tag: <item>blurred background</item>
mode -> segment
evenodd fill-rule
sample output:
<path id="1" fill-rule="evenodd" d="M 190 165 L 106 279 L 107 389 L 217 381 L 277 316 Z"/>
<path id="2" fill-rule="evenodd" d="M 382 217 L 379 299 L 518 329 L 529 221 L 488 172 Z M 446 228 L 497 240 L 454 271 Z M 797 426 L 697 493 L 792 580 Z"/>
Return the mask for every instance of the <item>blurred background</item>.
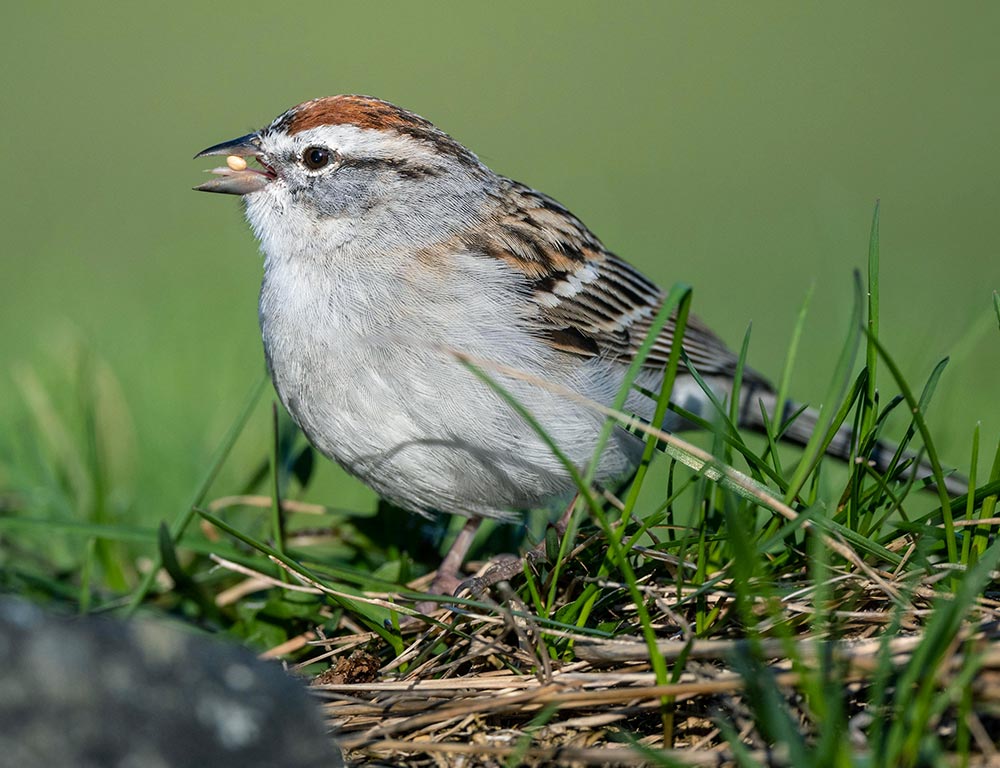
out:
<path id="1" fill-rule="evenodd" d="M 811 286 L 815 288 L 793 381 L 798 399 L 821 399 L 848 323 L 853 269 L 864 266 L 873 205 L 881 198 L 882 339 L 918 388 L 942 356 L 952 356 L 929 415 L 946 462 L 967 466 L 973 427 L 981 420 L 987 462 L 1000 430 L 998 339 L 990 292 L 1000 287 L 1000 98 L 1000 6 L 992 3 L 538 3 L 333 3 L 292 4 L 248 2 L 129 4 L 10 3 L 0 13 L 0 91 L 4 105 L 0 319 L 0 492 L 12 489 L 57 512 L 60 500 L 46 497 L 51 478 L 112 500 L 113 519 L 150 522 L 181 512 L 264 365 L 255 312 L 262 261 L 235 199 L 190 192 L 211 162 L 190 160 L 199 149 L 260 127 L 289 106 L 315 96 L 352 92 L 376 95 L 423 114 L 475 151 L 493 169 L 543 190 L 571 208 L 610 247 L 665 286 L 682 279 L 695 287 L 694 309 L 735 347 L 752 320 L 751 364 L 777 379 L 800 306 Z M 219 488 L 242 476 L 269 451 L 269 392 L 223 470 Z M 332 506 L 373 509 L 373 496 L 325 461 L 309 496 Z M 86 487 L 87 461 L 103 462 L 106 489 Z"/>

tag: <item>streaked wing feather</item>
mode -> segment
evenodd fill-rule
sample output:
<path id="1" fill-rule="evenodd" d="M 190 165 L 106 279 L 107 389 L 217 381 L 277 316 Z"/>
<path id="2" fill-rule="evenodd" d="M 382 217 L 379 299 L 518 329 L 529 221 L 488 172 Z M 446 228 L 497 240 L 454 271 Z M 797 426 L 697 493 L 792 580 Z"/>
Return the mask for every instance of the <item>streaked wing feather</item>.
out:
<path id="1" fill-rule="evenodd" d="M 599 355 L 627 363 L 635 356 L 666 296 L 661 289 L 629 264 L 608 251 L 580 220 L 551 198 L 512 181 L 493 236 L 474 244 L 495 257 L 501 258 L 526 275 L 543 324 L 543 334 L 553 348 L 587 357 Z M 738 357 L 697 317 L 689 316 L 683 342 L 685 352 L 702 375 L 733 375 Z M 668 361 L 676 329 L 675 319 L 671 316 L 644 363 L 649 367 L 663 367 Z M 749 379 L 763 379 L 749 369 L 744 374 Z"/>

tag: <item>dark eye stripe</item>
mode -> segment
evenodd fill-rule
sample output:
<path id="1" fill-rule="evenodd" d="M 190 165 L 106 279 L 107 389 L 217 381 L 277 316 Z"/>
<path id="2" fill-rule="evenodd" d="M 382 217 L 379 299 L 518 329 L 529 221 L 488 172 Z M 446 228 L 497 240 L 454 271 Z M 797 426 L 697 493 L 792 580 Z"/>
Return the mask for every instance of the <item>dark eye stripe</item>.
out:
<path id="1" fill-rule="evenodd" d="M 405 160 L 382 158 L 345 158 L 342 162 L 343 166 L 356 168 L 377 170 L 381 169 L 394 171 L 403 178 L 415 179 L 432 178 L 440 175 L 440 170 L 431 166 L 422 165 Z"/>

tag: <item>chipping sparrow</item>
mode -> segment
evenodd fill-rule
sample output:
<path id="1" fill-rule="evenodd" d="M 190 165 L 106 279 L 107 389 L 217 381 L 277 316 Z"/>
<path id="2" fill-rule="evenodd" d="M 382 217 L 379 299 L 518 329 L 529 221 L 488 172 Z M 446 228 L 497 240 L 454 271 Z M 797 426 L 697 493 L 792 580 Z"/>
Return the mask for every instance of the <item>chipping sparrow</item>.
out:
<path id="1" fill-rule="evenodd" d="M 259 313 L 266 357 L 279 398 L 314 445 L 386 498 L 411 511 L 509 519 L 525 510 L 565 504 L 576 492 L 568 472 L 530 425 L 448 351 L 457 350 L 610 404 L 622 384 L 624 373 L 665 297 L 660 288 L 605 247 L 578 218 L 548 196 L 490 171 L 473 153 L 421 117 L 380 100 L 361 96 L 338 96 L 307 101 L 287 111 L 262 130 L 206 149 L 198 155 L 230 155 L 230 165 L 197 190 L 243 195 L 247 218 L 266 255 Z M 534 415 L 574 464 L 589 462 L 605 417 L 569 398 L 517 376 L 489 372 Z M 720 398 L 729 395 L 738 358 L 701 322 L 691 317 L 682 342 L 689 359 Z M 627 479 L 639 460 L 643 442 L 625 429 L 616 429 L 600 459 L 595 481 L 606 487 Z M 776 397 L 767 379 L 745 368 L 740 413 L 745 426 L 761 428 L 760 402 L 773 418 Z M 712 404 L 699 385 L 681 370 L 672 393 L 673 401 L 703 418 L 711 418 Z M 673 324 L 660 335 L 637 383 L 648 392 L 657 390 L 670 349 Z M 815 424 L 815 414 L 807 410 L 786 431 L 785 438 L 803 443 Z M 653 416 L 654 401 L 634 390 L 626 408 L 647 420 Z M 846 432 L 833 441 L 832 452 L 847 457 L 851 436 Z M 671 414 L 663 427 L 676 431 L 686 424 Z M 245 168 L 244 157 L 255 157 L 261 168 Z"/>

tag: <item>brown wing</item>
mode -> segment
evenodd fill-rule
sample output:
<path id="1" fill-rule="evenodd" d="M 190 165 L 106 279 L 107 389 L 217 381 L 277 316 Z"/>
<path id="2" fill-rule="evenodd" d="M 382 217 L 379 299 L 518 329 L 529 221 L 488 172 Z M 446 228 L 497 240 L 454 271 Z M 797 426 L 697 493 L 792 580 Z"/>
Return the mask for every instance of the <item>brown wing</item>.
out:
<path id="1" fill-rule="evenodd" d="M 555 348 L 582 356 L 604 356 L 628 363 L 637 352 L 665 298 L 663 291 L 636 269 L 607 250 L 581 221 L 550 197 L 511 181 L 491 235 L 471 245 L 507 262 L 528 277 L 533 300 L 538 304 L 545 339 Z M 683 340 L 684 350 L 702 376 L 734 374 L 738 357 L 697 317 L 689 316 Z M 668 361 L 676 327 L 672 316 L 656 341 L 644 365 L 662 368 Z M 748 380 L 762 378 L 748 369 L 745 374 Z"/>

